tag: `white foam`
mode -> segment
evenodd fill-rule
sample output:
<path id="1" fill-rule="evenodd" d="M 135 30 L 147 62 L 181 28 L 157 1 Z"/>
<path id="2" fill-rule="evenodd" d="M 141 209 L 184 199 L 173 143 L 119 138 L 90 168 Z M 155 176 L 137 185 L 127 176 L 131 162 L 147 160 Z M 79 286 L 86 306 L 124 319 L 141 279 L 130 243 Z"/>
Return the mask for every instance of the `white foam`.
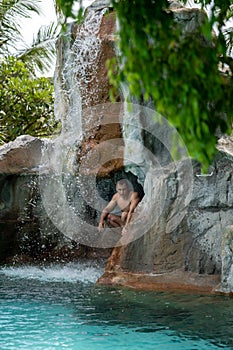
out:
<path id="1" fill-rule="evenodd" d="M 50 282 L 65 282 L 74 283 L 78 282 L 87 283 L 95 283 L 100 276 L 103 272 L 103 268 L 94 264 L 92 265 L 89 263 L 84 264 L 82 263 L 69 263 L 64 265 L 59 264 L 47 266 L 32 266 L 30 265 L 14 267 L 4 267 L 0 269 L 0 273 L 12 278 L 28 279 L 33 280 L 45 281 Z"/>

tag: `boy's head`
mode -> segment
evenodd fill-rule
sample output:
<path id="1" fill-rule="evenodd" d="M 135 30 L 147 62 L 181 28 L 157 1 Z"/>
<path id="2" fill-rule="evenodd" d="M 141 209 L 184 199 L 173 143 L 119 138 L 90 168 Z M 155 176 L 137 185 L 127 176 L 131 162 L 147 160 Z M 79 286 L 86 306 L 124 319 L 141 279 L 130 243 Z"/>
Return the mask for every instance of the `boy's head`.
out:
<path id="1" fill-rule="evenodd" d="M 121 180 L 117 181 L 116 186 L 116 191 L 120 194 L 118 195 L 124 196 L 128 194 L 129 192 L 133 190 L 133 186 L 132 185 L 127 179 L 119 179 Z"/>

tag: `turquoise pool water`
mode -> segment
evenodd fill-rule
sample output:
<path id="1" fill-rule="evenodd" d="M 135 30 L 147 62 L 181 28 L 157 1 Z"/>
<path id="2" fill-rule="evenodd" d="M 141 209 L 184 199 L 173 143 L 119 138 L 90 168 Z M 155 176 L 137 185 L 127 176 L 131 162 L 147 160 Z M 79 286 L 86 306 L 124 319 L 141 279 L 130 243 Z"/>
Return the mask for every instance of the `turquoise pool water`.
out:
<path id="1" fill-rule="evenodd" d="M 96 279 L 103 273 L 103 267 L 89 263 L 77 264 L 55 265 L 40 267 L 36 266 L 4 267 L 0 268 L 0 350 L 28 349 L 33 350 L 60 350 L 64 349 L 73 350 L 101 350 L 110 349 L 148 350 L 152 349 L 171 350 L 190 350 L 233 349 L 233 299 L 222 296 L 188 295 L 167 293 L 145 292 L 99 286 L 95 284 Z"/>

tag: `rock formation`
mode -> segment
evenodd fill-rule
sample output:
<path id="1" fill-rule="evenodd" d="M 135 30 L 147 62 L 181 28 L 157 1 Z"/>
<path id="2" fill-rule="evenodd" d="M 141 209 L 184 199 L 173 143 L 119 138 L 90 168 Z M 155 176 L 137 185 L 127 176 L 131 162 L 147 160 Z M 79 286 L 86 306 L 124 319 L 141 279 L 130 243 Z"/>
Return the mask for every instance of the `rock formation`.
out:
<path id="1" fill-rule="evenodd" d="M 86 156 L 87 152 L 99 145 L 104 141 L 115 138 L 122 138 L 121 126 L 115 116 L 115 123 L 105 121 L 108 112 L 105 109 L 103 119 L 100 115 L 99 110 L 95 113 L 95 109 L 91 107 L 110 102 L 110 97 L 109 92 L 111 87 L 109 82 L 107 65 L 107 61 L 115 56 L 115 48 L 114 37 L 116 17 L 108 1 L 95 1 L 85 12 L 84 19 L 82 23 L 78 25 L 74 23 L 70 25 L 71 44 L 67 48 L 67 41 L 61 37 L 58 43 L 58 52 L 57 67 L 55 79 L 55 84 L 57 96 L 56 101 L 58 118 L 62 120 L 69 118 L 72 113 L 78 115 L 77 107 L 72 111 L 72 106 L 76 106 L 77 101 L 80 97 L 81 111 L 83 114 L 80 122 L 82 129 L 82 136 L 83 140 L 78 149 L 78 159 Z M 110 161 L 100 170 L 99 177 L 108 177 L 110 173 L 123 170 L 122 154 L 117 160 Z M 114 98 L 119 101 L 121 99 L 120 94 Z M 68 76 L 70 71 L 72 71 L 72 77 Z M 76 94 L 81 94 L 78 98 Z M 72 92 L 76 89 L 76 93 Z M 114 114 L 113 110 L 110 114 Z"/>
<path id="2" fill-rule="evenodd" d="M 29 135 L 24 135 L 19 137 L 14 141 L 10 142 L 6 144 L 1 147 L 0 160 L 0 173 L 3 174 L 9 174 L 9 175 L 33 172 L 33 169 L 36 170 L 35 168 L 40 164 L 42 147 L 46 140 L 42 140 L 38 138 L 33 137 Z"/>
<path id="3" fill-rule="evenodd" d="M 122 237 L 119 246 L 114 249 L 108 261 L 105 273 L 98 282 L 130 286 L 135 288 L 165 289 L 233 293 L 232 244 L 233 192 L 232 188 L 232 139 L 222 139 L 219 143 L 219 152 L 207 176 L 201 176 L 199 165 L 186 159 L 173 162 L 167 149 L 159 139 L 149 136 L 149 132 L 159 128 L 157 123 L 147 126 L 140 120 L 144 134 L 136 140 L 142 143 L 140 152 L 146 149 L 148 153 L 137 154 L 146 165 L 143 169 L 144 175 L 140 179 L 143 183 L 145 194 L 135 214 L 135 225 L 131 225 L 129 236 Z M 69 182 L 66 183 L 67 195 L 73 206 L 82 207 L 82 215 L 96 226 L 98 215 L 77 193 L 76 178 L 80 173 L 88 178 L 95 175 L 99 192 L 107 201 L 117 176 L 127 175 L 124 161 L 127 138 L 134 137 L 134 126 L 126 133 L 123 129 L 130 119 L 122 120 L 120 111 L 108 108 L 110 86 L 107 75 L 106 60 L 115 55 L 114 42 L 115 14 L 108 6 L 108 1 L 96 1 L 87 10 L 84 21 L 81 25 L 71 24 L 69 28 L 70 40 L 59 39 L 58 48 L 58 59 L 55 79 L 56 95 L 56 117 L 62 120 L 63 130 L 60 139 L 53 143 L 47 142 L 47 148 L 56 148 L 56 142 L 60 142 L 59 150 L 65 149 L 65 156 L 62 160 L 62 177 L 66 171 Z M 48 247 L 57 247 L 61 241 L 66 239 L 46 214 L 40 194 L 38 181 L 50 176 L 51 169 L 46 168 L 44 157 L 40 163 L 41 147 L 46 141 L 25 137 L 1 148 L 0 159 L 0 173 L 1 191 L 0 196 L 1 260 L 6 259 L 27 249 L 27 241 L 34 244 L 33 251 L 40 253 Z M 196 10 L 180 8 L 176 5 L 171 8 L 177 21 L 184 22 L 188 32 L 202 15 Z M 117 156 L 107 160 L 106 141 L 121 139 L 120 150 L 116 147 Z M 80 166 L 92 157 L 97 160 L 96 167 Z M 149 167 L 151 155 L 157 159 L 157 163 Z M 99 104 L 104 104 L 106 113 L 100 113 Z M 120 93 L 116 100 L 121 101 L 123 97 Z M 108 120 L 109 116 L 114 116 L 114 122 Z M 165 132 L 162 137 L 169 139 Z M 139 177 L 138 169 L 134 173 Z M 69 244 L 76 243 L 68 239 Z"/>
<path id="4" fill-rule="evenodd" d="M 177 198 L 172 196 L 171 180 L 175 175 L 171 168 L 164 179 L 168 194 L 162 214 L 152 228 L 141 237 L 128 245 L 115 248 L 108 262 L 106 272 L 99 282 L 127 285 L 135 287 L 137 283 L 141 287 L 159 289 L 169 288 L 173 289 L 194 290 L 198 290 L 232 292 L 232 229 L 233 201 L 232 166 L 233 158 L 229 159 L 224 153 L 220 153 L 216 158 L 209 176 L 200 176 L 198 166 L 194 166 L 194 182 L 192 198 L 182 221 L 175 227 L 169 227 L 169 223 L 173 217 L 180 213 L 180 207 Z"/>

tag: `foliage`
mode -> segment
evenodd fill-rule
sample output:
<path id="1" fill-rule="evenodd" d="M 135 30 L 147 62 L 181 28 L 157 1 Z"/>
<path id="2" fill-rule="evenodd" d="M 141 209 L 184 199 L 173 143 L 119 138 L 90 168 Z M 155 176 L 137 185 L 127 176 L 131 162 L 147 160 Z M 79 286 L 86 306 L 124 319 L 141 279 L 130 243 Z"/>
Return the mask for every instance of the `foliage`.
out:
<path id="1" fill-rule="evenodd" d="M 56 8 L 57 12 L 64 15 L 64 23 L 62 24 L 65 24 L 68 18 L 72 18 L 74 19 L 81 20 L 83 13 L 83 1 L 81 0 L 76 1 L 74 0 L 55 0 Z M 74 7 L 73 6 L 75 2 L 78 2 L 79 4 L 79 9 L 76 11 L 74 11 Z"/>
<path id="2" fill-rule="evenodd" d="M 57 124 L 54 120 L 53 111 L 53 85 L 51 80 L 45 77 L 32 79 L 30 72 L 26 67 L 24 63 L 19 61 L 13 57 L 7 57 L 9 58 L 1 62 L 0 69 L 0 142 L 8 142 L 23 134 L 29 134 L 33 136 L 47 136 L 51 134 L 57 126 Z"/>
<path id="3" fill-rule="evenodd" d="M 233 108 L 233 61 L 229 54 L 232 50 L 233 27 L 225 27 L 226 21 L 233 18 L 233 9 L 232 0 L 196 0 L 195 3 L 204 6 L 211 5 L 212 9 L 210 17 L 202 15 L 200 25 L 194 32 L 184 34 L 182 27 L 174 18 L 173 12 L 169 10 L 169 0 L 111 0 L 119 20 L 119 47 L 121 55 L 114 60 L 110 74 L 111 82 L 117 86 L 122 82 L 127 82 L 132 95 L 145 100 L 152 99 L 157 111 L 166 117 L 177 129 L 183 138 L 191 156 L 199 160 L 206 167 L 216 151 L 216 132 L 226 133 L 231 131 Z M 73 0 L 59 0 L 59 4 L 66 17 L 72 13 Z M 216 29 L 217 35 L 213 37 L 213 29 Z M 224 69 L 220 75 L 219 68 Z M 118 69 L 116 75 L 116 65 Z"/>
<path id="4" fill-rule="evenodd" d="M 51 68 L 54 63 L 55 53 L 56 52 L 55 47 L 55 41 L 58 37 L 57 26 L 55 23 L 52 23 L 48 26 L 41 26 L 37 34 L 33 39 L 33 42 L 29 45 L 25 45 L 23 49 L 17 51 L 17 59 L 25 63 L 28 69 L 35 74 L 37 69 L 41 73 L 43 73 Z"/>
<path id="5" fill-rule="evenodd" d="M 6 0 L 2 0 L 0 4 L 0 53 L 3 54 L 7 52 L 8 55 L 11 48 L 16 49 L 18 43 L 22 38 L 20 28 L 19 20 L 23 18 L 28 18 L 30 13 L 34 13 L 38 14 L 40 13 L 38 5 L 35 1 L 24 1 Z"/>
<path id="6" fill-rule="evenodd" d="M 24 18 L 30 18 L 33 13 L 40 14 L 40 6 L 39 8 L 40 1 L 36 0 L 0 0 L 0 57 L 4 58 L 10 55 L 14 55 L 19 59 L 27 64 L 32 73 L 35 74 L 37 70 L 42 73 L 50 68 L 51 68 L 55 55 L 55 40 L 57 39 L 58 33 L 57 26 L 53 23 L 48 26 L 43 26 L 40 28 L 31 45 L 26 44 L 23 39 L 20 22 Z"/>
<path id="7" fill-rule="evenodd" d="M 207 16 L 202 16 L 200 25 L 195 32 L 183 34 L 183 28 L 174 19 L 173 13 L 168 10 L 168 3 L 164 0 L 146 0 L 146 6 L 144 0 L 130 1 L 112 1 L 118 14 L 120 25 L 120 48 L 121 54 L 119 67 L 124 67 L 118 71 L 117 80 L 122 81 L 127 81 L 132 94 L 138 97 L 142 95 L 144 99 L 152 98 L 157 111 L 163 115 L 177 128 L 189 150 L 191 156 L 197 159 L 206 166 L 212 158 L 216 150 L 216 133 L 219 129 L 222 133 L 231 132 L 231 124 L 233 109 L 232 97 L 233 93 L 232 74 L 231 68 L 228 66 L 230 72 L 220 75 L 219 70 L 219 63 L 223 66 L 232 61 L 226 54 L 227 49 L 226 40 L 223 34 L 223 27 L 226 10 L 230 11 L 230 2 L 225 1 L 223 6 L 218 8 L 218 15 L 214 13 L 212 18 L 208 20 Z M 217 20 L 219 34 L 214 39 L 212 35 L 213 25 Z"/>

